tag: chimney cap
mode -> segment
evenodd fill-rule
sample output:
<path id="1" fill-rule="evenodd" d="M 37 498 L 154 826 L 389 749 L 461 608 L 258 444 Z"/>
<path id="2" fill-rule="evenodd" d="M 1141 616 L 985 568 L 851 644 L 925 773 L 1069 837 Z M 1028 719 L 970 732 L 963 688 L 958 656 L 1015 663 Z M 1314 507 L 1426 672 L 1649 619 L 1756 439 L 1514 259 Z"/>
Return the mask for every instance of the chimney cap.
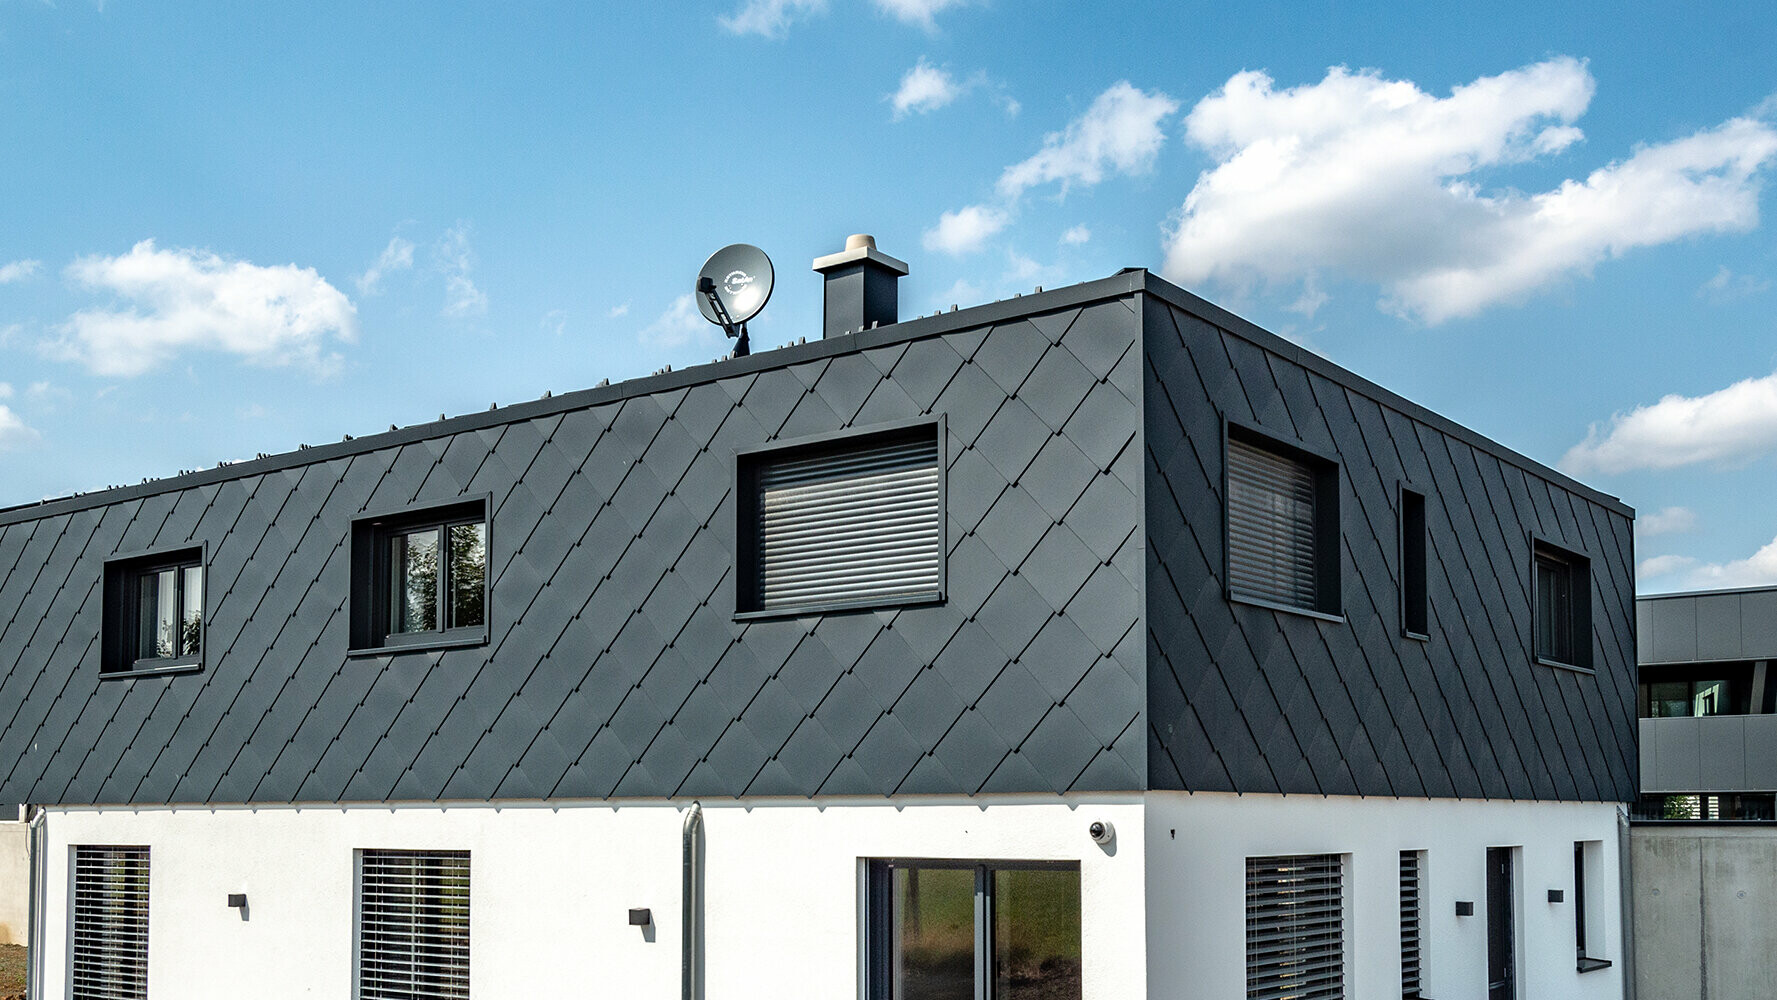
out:
<path id="1" fill-rule="evenodd" d="M 846 239 L 846 250 L 816 258 L 811 268 L 819 274 L 862 261 L 869 261 L 884 267 L 901 277 L 909 273 L 908 264 L 878 251 L 873 236 L 866 234 L 853 234 Z"/>

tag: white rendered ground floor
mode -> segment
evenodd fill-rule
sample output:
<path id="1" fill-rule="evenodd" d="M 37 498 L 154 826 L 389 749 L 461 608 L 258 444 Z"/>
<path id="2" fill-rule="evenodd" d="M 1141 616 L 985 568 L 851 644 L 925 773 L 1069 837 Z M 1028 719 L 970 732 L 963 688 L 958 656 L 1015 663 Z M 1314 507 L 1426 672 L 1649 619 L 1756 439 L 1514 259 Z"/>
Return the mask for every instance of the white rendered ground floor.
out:
<path id="1" fill-rule="evenodd" d="M 1075 980 L 1085 1000 L 1248 997 L 1255 859 L 1311 859 L 1334 895 L 1316 935 L 1333 942 L 1337 997 L 1401 997 L 1404 851 L 1415 865 L 1420 978 L 1424 995 L 1442 1000 L 1487 1000 L 1490 968 L 1489 860 L 1509 857 L 1510 960 L 1516 1000 L 1621 998 L 1624 990 L 1617 805 L 1155 793 L 1119 795 L 704 802 L 698 859 L 703 998 L 872 997 L 891 979 L 915 996 L 899 965 L 916 935 L 907 927 L 907 873 L 925 872 L 926 899 L 973 885 L 975 936 L 961 929 L 964 950 L 1025 933 L 1014 924 L 1027 909 L 1047 923 L 1032 947 L 1071 952 L 1074 960 L 1043 967 Z M 39 822 L 37 996 L 69 997 L 77 949 L 94 947 L 75 927 L 77 869 L 100 848 L 131 847 L 146 870 L 147 995 L 159 997 L 346 997 L 358 994 L 370 856 L 388 852 L 450 852 L 466 878 L 468 972 L 476 998 L 671 997 L 681 989 L 684 823 L 689 801 L 47 809 Z M 1027 884 L 1002 872 L 1042 872 L 1059 891 L 1002 888 Z M 1576 966 L 1576 923 L 1582 922 L 1591 972 Z M 1088 832 L 1093 823 L 1109 824 L 1102 844 Z M 993 961 L 973 967 L 993 982 Z"/>

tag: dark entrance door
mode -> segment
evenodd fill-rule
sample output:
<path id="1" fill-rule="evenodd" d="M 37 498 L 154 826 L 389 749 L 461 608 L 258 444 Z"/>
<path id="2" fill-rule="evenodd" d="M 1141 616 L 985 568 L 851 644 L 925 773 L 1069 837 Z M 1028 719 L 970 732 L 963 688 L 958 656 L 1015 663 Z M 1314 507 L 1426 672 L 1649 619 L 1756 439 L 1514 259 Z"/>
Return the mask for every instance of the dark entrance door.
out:
<path id="1" fill-rule="evenodd" d="M 1512 878 L 1512 848 L 1487 848 L 1487 895 L 1489 1000 L 1515 1000 L 1515 933 L 1513 917 Z"/>

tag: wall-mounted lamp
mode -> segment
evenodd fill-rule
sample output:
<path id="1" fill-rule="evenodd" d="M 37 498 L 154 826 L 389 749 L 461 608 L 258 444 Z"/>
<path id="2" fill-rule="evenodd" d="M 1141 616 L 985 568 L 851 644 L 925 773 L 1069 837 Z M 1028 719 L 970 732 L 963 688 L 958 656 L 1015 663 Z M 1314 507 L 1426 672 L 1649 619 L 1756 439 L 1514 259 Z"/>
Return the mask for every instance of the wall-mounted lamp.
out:
<path id="1" fill-rule="evenodd" d="M 239 908 L 244 909 L 247 905 L 247 895 L 243 893 L 232 893 L 227 895 L 227 905 L 231 908 Z"/>
<path id="2" fill-rule="evenodd" d="M 651 908 L 631 908 L 628 912 L 628 922 L 630 926 L 646 927 L 652 924 Z"/>
<path id="3" fill-rule="evenodd" d="M 1459 917 L 1474 916 L 1474 901 L 1457 901 L 1455 904 L 1455 914 Z"/>
<path id="4" fill-rule="evenodd" d="M 1564 890 L 1560 889 L 1549 889 L 1547 892 L 1547 901 L 1550 903 L 1560 903 L 1564 902 Z"/>

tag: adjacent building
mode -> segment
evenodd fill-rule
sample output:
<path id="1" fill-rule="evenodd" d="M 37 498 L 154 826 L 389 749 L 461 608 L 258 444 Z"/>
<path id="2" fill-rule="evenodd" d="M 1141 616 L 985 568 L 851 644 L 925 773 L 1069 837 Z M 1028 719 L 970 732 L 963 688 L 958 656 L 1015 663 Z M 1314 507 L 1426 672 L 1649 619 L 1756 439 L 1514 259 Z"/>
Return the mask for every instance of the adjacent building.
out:
<path id="1" fill-rule="evenodd" d="M 33 807 L 35 996 L 635 996 L 928 998 L 1332 997 L 1613 998 L 1624 996 L 1619 818 L 1637 790 L 1631 510 L 1141 270 L 959 311 L 893 323 L 899 262 L 861 244 L 817 263 L 827 285 L 826 336 L 787 348 L 0 514 L 0 800 Z"/>

